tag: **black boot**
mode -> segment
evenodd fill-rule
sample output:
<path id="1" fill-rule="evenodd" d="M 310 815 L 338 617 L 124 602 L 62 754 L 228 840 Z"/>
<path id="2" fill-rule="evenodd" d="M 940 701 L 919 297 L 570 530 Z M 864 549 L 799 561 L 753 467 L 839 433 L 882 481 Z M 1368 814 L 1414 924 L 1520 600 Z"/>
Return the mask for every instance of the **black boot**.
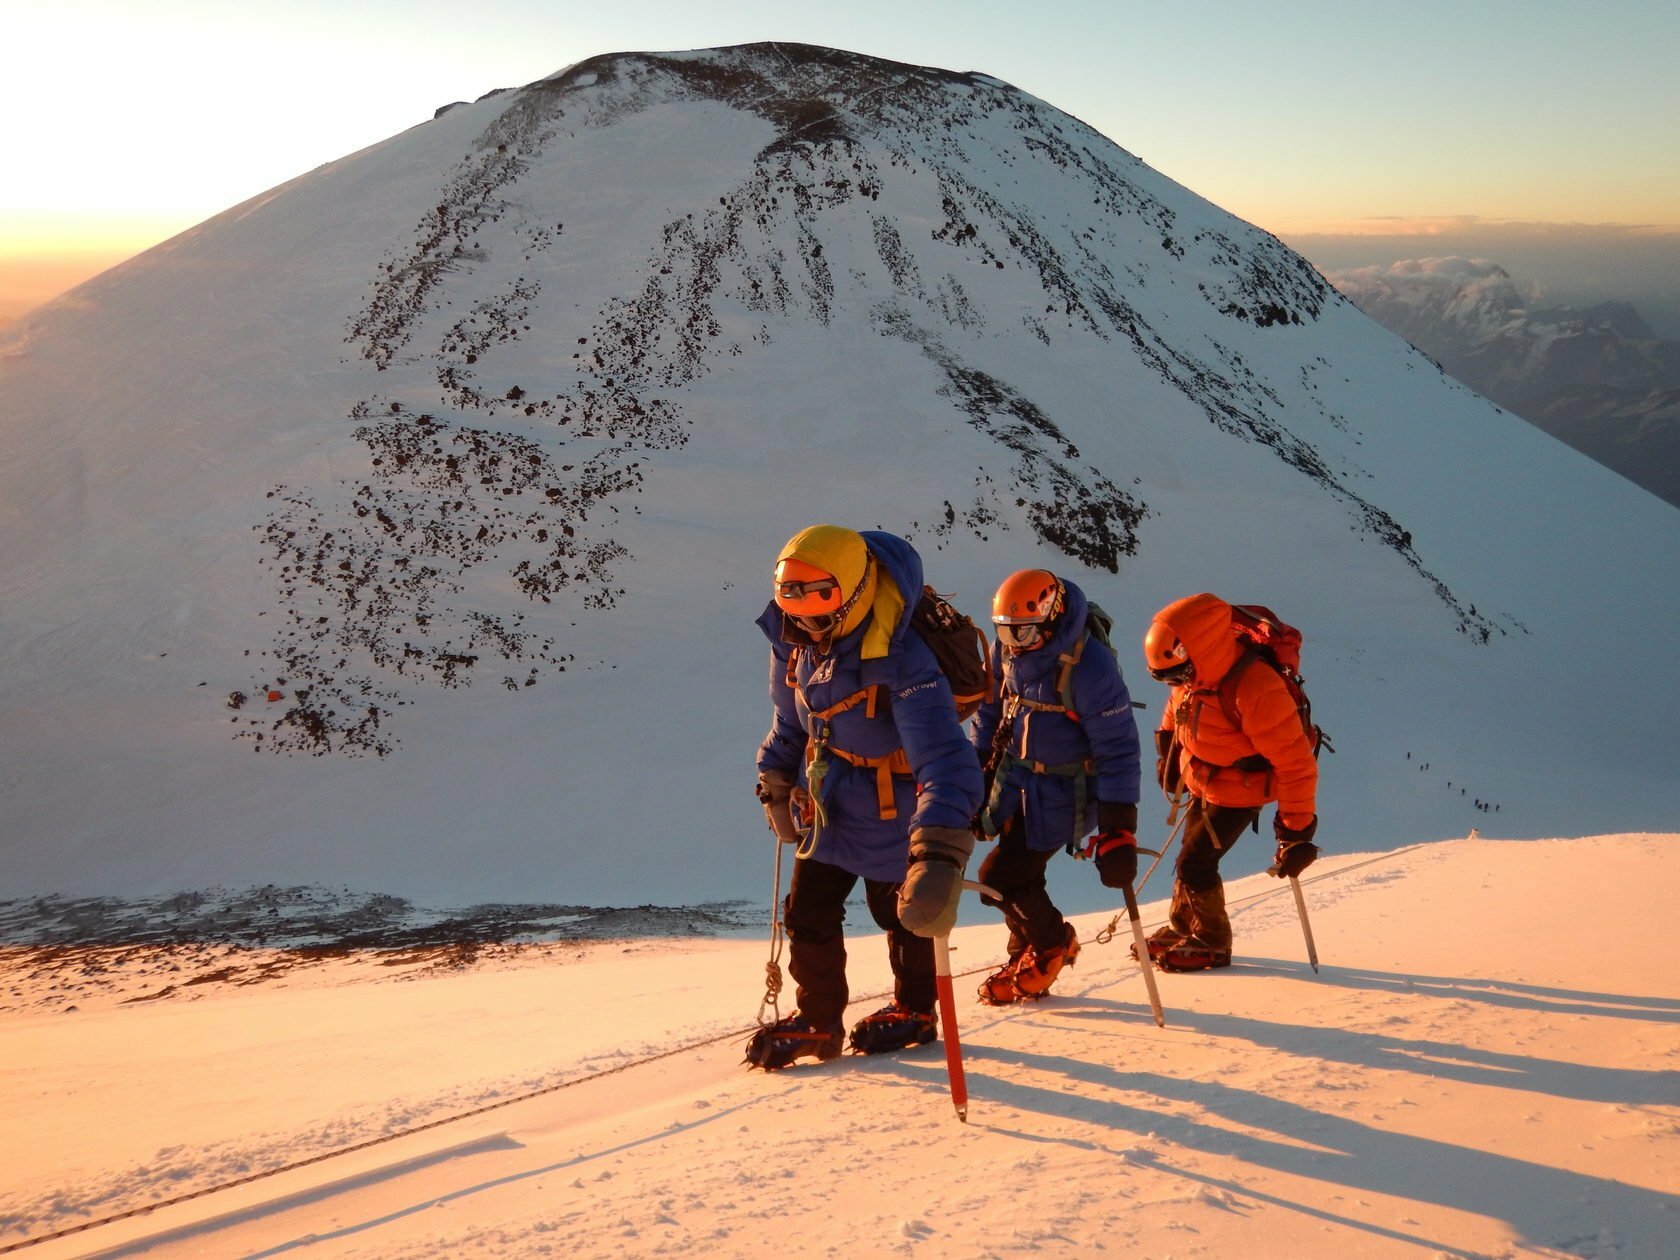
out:
<path id="1" fill-rule="evenodd" d="M 850 1045 L 855 1052 L 862 1054 L 888 1053 L 931 1042 L 938 1036 L 935 1014 L 912 1011 L 895 1001 L 858 1022 L 851 1030 Z"/>
<path id="2" fill-rule="evenodd" d="M 750 1065 L 769 1071 L 785 1068 L 801 1057 L 813 1057 L 819 1061 L 832 1060 L 842 1052 L 844 1029 L 839 1023 L 827 1028 L 817 1028 L 796 1011 L 773 1024 L 758 1029 L 748 1041 L 744 1060 Z"/>

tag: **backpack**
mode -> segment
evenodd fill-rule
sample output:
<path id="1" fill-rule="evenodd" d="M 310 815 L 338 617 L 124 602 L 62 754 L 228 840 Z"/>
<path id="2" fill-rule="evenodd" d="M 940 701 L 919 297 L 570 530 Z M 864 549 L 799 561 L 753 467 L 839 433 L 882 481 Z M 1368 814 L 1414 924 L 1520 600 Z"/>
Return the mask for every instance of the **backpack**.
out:
<path id="1" fill-rule="evenodd" d="M 1310 702 L 1304 688 L 1305 680 L 1299 673 L 1303 634 L 1264 606 L 1232 604 L 1232 630 L 1243 649 L 1241 656 L 1221 681 L 1218 690 L 1220 705 L 1231 724 L 1240 730 L 1241 724 L 1235 700 L 1237 686 L 1243 673 L 1256 661 L 1263 661 L 1278 673 L 1295 704 L 1316 759 L 1321 749 L 1334 753 L 1330 738 L 1312 719 Z"/>
<path id="2" fill-rule="evenodd" d="M 911 625 L 933 653 L 951 688 L 960 722 L 966 722 L 994 692 L 987 641 L 983 632 L 965 615 L 930 586 L 925 586 L 911 616 Z"/>

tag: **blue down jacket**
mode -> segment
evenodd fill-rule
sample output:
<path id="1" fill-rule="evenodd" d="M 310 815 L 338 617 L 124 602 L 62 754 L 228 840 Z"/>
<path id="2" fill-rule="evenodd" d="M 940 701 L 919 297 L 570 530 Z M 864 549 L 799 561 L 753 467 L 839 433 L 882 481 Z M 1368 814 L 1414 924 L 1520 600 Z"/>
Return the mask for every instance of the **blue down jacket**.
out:
<path id="1" fill-rule="evenodd" d="M 819 791 L 825 818 L 811 856 L 867 879 L 895 882 L 906 878 L 909 831 L 925 825 L 967 829 L 981 804 L 982 779 L 978 760 L 958 720 L 951 690 L 931 651 L 910 626 L 910 617 L 923 586 L 921 558 L 907 541 L 885 532 L 864 531 L 861 537 L 905 601 L 884 656 L 862 659 L 865 624 L 837 641 L 826 656 L 800 647 L 796 670 L 797 689 L 787 684 L 787 664 L 794 645 L 783 639 L 783 615 L 772 601 L 757 622 L 772 644 L 768 685 L 774 707 L 772 727 L 757 752 L 758 770 L 788 772 L 806 787 L 808 753 L 826 725 L 814 715 L 871 686 L 884 686 L 890 702 L 876 705 L 873 717 L 861 702 L 827 722 L 829 745 L 859 757 L 883 758 L 902 746 L 910 772 L 890 775 L 890 793 L 897 818 L 882 818 L 878 772 L 829 755 Z"/>
<path id="2" fill-rule="evenodd" d="M 990 799 L 985 830 L 994 835 L 1010 817 L 1023 812 L 1027 847 L 1042 853 L 1077 841 L 1096 828 L 1096 802 L 1137 803 L 1140 785 L 1140 742 L 1129 693 L 1112 650 L 1092 634 L 1071 674 L 1071 699 L 1077 719 L 1060 712 L 1033 709 L 1013 703 L 1011 693 L 1038 704 L 1060 706 L 1061 657 L 1085 637 L 1089 604 L 1078 586 L 1063 580 L 1066 609 L 1048 643 L 1035 650 L 1010 656 L 994 641 L 991 651 L 994 676 L 1000 679 L 999 697 L 982 705 L 975 717 L 972 739 L 982 761 L 989 755 L 1000 724 L 1007 720 L 1010 758 L 1002 765 Z M 1031 764 L 1068 768 L 1090 762 L 1086 775 L 1035 770 Z M 1076 801 L 1083 794 L 1083 813 L 1076 818 Z"/>

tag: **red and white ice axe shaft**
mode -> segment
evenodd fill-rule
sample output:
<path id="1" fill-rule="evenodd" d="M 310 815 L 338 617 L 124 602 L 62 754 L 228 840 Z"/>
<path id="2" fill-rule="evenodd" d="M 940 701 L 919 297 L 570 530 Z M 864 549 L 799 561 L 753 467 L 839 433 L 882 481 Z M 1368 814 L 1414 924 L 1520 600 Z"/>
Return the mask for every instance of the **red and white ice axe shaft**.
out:
<path id="1" fill-rule="evenodd" d="M 934 937 L 937 998 L 952 1101 L 958 1119 L 966 1124 L 968 1099 L 966 1082 L 955 1010 L 948 935 Z M 996 891 L 976 881 L 964 879 L 962 887 L 999 900 Z"/>
<path id="2" fill-rule="evenodd" d="M 968 1099 L 966 1081 L 955 1013 L 948 936 L 942 935 L 934 938 L 937 996 L 952 1103 L 959 1121 L 966 1123 Z"/>

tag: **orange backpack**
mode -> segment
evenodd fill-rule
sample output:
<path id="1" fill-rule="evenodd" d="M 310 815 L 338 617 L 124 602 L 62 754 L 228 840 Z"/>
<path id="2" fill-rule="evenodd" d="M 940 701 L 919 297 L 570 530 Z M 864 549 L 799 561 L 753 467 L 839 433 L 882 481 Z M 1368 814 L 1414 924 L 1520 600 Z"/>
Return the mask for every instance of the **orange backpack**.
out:
<path id="1" fill-rule="evenodd" d="M 1322 749 L 1335 753 L 1330 738 L 1311 718 L 1311 705 L 1304 688 L 1305 680 L 1299 672 L 1303 639 L 1302 633 L 1264 606 L 1232 604 L 1232 630 L 1243 649 L 1239 659 L 1220 682 L 1217 695 L 1225 715 L 1234 727 L 1242 729 L 1235 698 L 1240 677 L 1254 661 L 1263 661 L 1279 675 L 1295 703 L 1315 758 Z"/>

